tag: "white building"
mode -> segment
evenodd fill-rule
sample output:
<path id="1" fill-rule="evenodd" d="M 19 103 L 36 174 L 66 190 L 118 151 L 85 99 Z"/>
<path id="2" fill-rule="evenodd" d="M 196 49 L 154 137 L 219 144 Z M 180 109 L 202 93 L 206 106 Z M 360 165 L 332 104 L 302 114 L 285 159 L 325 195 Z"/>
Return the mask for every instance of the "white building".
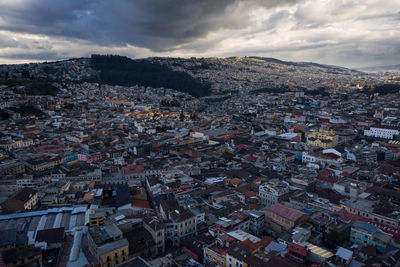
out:
<path id="1" fill-rule="evenodd" d="M 381 138 L 388 139 L 394 139 L 392 138 L 396 135 L 399 135 L 399 130 L 394 129 L 382 128 L 374 127 L 370 127 L 370 129 L 368 130 L 364 130 L 364 134 L 365 136 Z"/>
<path id="2" fill-rule="evenodd" d="M 267 205 L 267 206 L 279 203 L 287 199 L 289 195 L 289 190 L 286 185 L 278 181 L 270 181 L 269 183 L 263 184 L 259 186 L 259 196 L 261 204 Z"/>

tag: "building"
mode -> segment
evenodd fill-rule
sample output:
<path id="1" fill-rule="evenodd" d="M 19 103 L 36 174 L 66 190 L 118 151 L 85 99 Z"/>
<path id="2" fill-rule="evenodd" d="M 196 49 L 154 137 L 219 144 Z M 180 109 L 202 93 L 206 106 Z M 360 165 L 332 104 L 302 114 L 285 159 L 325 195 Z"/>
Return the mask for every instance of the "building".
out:
<path id="1" fill-rule="evenodd" d="M 300 264 L 305 264 L 308 258 L 309 250 L 305 247 L 293 242 L 290 244 L 289 244 L 287 248 L 289 252 L 287 256 L 290 259 Z"/>
<path id="2" fill-rule="evenodd" d="M 365 246 L 370 245 L 375 247 L 386 248 L 392 238 L 392 235 L 382 231 L 377 227 L 371 224 L 365 222 L 357 221 L 352 224 L 351 230 L 351 234 L 350 238 L 351 242 Z"/>
<path id="3" fill-rule="evenodd" d="M 249 229 L 250 233 L 252 233 L 257 236 L 260 235 L 264 226 L 265 219 L 265 215 L 263 212 L 259 211 L 248 211 L 249 217 Z"/>
<path id="4" fill-rule="evenodd" d="M 147 216 L 143 218 L 143 225 L 146 230 L 149 231 L 153 238 L 156 244 L 155 248 L 155 252 L 157 255 L 165 252 L 165 230 L 163 222 L 159 217 L 155 216 Z"/>
<path id="5" fill-rule="evenodd" d="M 364 135 L 369 137 L 373 137 L 387 139 L 393 139 L 394 137 L 399 135 L 399 130 L 396 128 L 391 129 L 386 126 L 384 127 L 386 128 L 376 127 L 370 127 L 370 129 L 368 130 L 364 130 Z"/>
<path id="6" fill-rule="evenodd" d="M 21 174 L 25 173 L 25 165 L 20 161 L 13 159 L 7 159 L 0 162 L 0 175 L 2 178 L 2 180 L 4 176 Z"/>
<path id="7" fill-rule="evenodd" d="M 224 244 L 221 244 L 221 241 L 218 241 L 208 247 L 204 247 L 203 252 L 204 250 L 204 263 L 207 264 L 213 264 L 216 266 L 227 266 L 226 261 L 226 256 L 228 247 Z"/>
<path id="8" fill-rule="evenodd" d="M 155 242 L 150 232 L 145 229 L 142 224 L 138 224 L 132 227 L 134 229 L 130 229 L 126 232 L 124 232 L 124 237 L 129 241 L 129 247 L 130 257 L 137 257 L 137 256 L 145 258 L 151 258 L 156 257 Z"/>
<path id="9" fill-rule="evenodd" d="M 263 184 L 259 186 L 259 196 L 261 204 L 268 206 L 279 203 L 288 199 L 290 191 L 287 187 L 286 185 L 279 181 L 270 181 L 269 183 Z"/>
<path id="10" fill-rule="evenodd" d="M 99 226 L 104 225 L 104 220 L 107 215 L 107 212 L 104 210 L 94 209 L 90 209 L 86 211 L 85 216 L 85 224 L 87 224 L 90 226 Z"/>
<path id="11" fill-rule="evenodd" d="M 376 223 L 379 223 L 383 225 L 395 228 L 399 227 L 400 225 L 399 221 L 396 215 L 388 217 L 388 214 L 384 215 L 374 212 L 376 201 L 360 198 L 356 198 L 352 197 L 354 198 L 340 200 L 340 206 L 338 206 L 338 210 L 342 209 L 349 213 L 357 215 L 365 218 Z"/>
<path id="12" fill-rule="evenodd" d="M 40 248 L 36 248 L 33 246 L 25 246 L 27 247 L 16 248 L 12 248 L 1 252 L 4 266 L 16 267 L 19 266 L 26 266 L 30 264 L 34 264 L 35 262 L 39 265 L 36 266 L 42 266 L 42 252 Z"/>
<path id="13" fill-rule="evenodd" d="M 338 262 L 342 264 L 346 264 L 346 265 L 350 264 L 351 261 L 353 256 L 353 251 L 347 249 L 342 247 L 338 247 L 338 248 L 335 255 Z"/>
<path id="14" fill-rule="evenodd" d="M 0 148 L 10 151 L 17 148 L 22 148 L 32 146 L 34 143 L 32 139 L 20 139 L 18 140 L 11 140 L 3 142 L 0 143 Z"/>
<path id="15" fill-rule="evenodd" d="M 330 130 L 330 131 L 322 129 L 318 131 L 310 132 L 307 137 L 307 144 L 312 147 L 318 147 L 323 148 L 325 149 L 335 147 L 339 139 L 339 137 L 334 131 Z"/>
<path id="16" fill-rule="evenodd" d="M 23 188 L 12 195 L 4 202 L 1 204 L 3 211 L 8 212 L 12 212 L 28 210 L 34 209 L 38 202 L 38 192 L 35 190 L 31 188 Z"/>
<path id="17" fill-rule="evenodd" d="M 168 241 L 168 240 L 175 246 L 180 246 L 183 241 L 189 239 L 197 234 L 197 224 L 196 215 L 191 212 L 190 209 L 179 207 L 178 203 L 175 199 L 173 200 L 162 200 L 160 203 L 160 213 L 164 220 L 165 230 L 165 240 Z"/>
<path id="18" fill-rule="evenodd" d="M 142 258 L 140 257 L 135 257 L 133 258 L 127 262 L 119 265 L 118 267 L 151 267 L 154 265 L 149 265 L 151 264 Z"/>
<path id="19" fill-rule="evenodd" d="M 254 255 L 253 254 L 249 247 L 242 244 L 243 243 L 237 243 L 239 244 L 234 244 L 228 248 L 226 256 L 226 265 L 224 266 L 231 267 L 237 267 L 266 266 L 266 262 Z"/>
<path id="20" fill-rule="evenodd" d="M 64 241 L 65 236 L 65 232 L 64 227 L 60 227 L 58 228 L 57 228 L 38 230 L 36 234 L 35 244 L 34 242 L 35 247 L 39 247 L 43 250 L 60 249 Z"/>
<path id="21" fill-rule="evenodd" d="M 101 265 L 101 267 L 111 267 L 126 261 L 128 260 L 129 250 L 129 244 L 128 240 L 124 238 L 120 229 L 115 225 L 108 225 L 106 226 L 102 226 L 90 227 L 88 233 L 88 242 L 89 250 L 92 254 L 98 261 Z"/>
<path id="22" fill-rule="evenodd" d="M 207 232 L 196 236 L 191 239 L 187 240 L 183 243 L 183 249 L 187 254 L 190 258 L 200 263 L 204 263 L 204 259 L 207 255 L 205 250 L 213 246 L 215 242 L 215 238 L 209 233 Z"/>
<path id="23" fill-rule="evenodd" d="M 278 232 L 289 231 L 293 228 L 303 223 L 309 219 L 309 215 L 300 211 L 286 206 L 282 204 L 275 204 L 270 206 L 266 210 L 266 214 L 265 221 L 266 219 L 266 224 Z"/>
<path id="24" fill-rule="evenodd" d="M 365 192 L 365 191 L 368 187 L 369 184 L 366 182 L 347 178 L 333 184 L 332 189 L 342 195 L 353 197 L 357 197 L 361 194 Z"/>

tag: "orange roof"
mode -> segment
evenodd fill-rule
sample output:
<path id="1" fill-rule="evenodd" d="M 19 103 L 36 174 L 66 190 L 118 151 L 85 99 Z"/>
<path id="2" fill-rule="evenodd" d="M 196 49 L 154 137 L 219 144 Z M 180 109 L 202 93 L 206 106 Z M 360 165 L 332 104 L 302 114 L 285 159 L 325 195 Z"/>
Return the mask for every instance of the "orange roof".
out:
<path id="1" fill-rule="evenodd" d="M 132 206 L 135 207 L 141 208 L 145 208 L 149 209 L 150 207 L 150 203 L 146 200 L 134 199 L 132 202 Z"/>
<path id="2" fill-rule="evenodd" d="M 241 242 L 240 241 L 240 245 L 245 246 L 251 251 L 253 252 L 254 251 L 259 247 L 249 239 L 247 239 L 245 240 Z"/>
<path id="3" fill-rule="evenodd" d="M 239 178 L 235 178 L 231 180 L 231 184 L 235 184 L 238 185 L 243 182 L 243 180 Z"/>
<path id="4" fill-rule="evenodd" d="M 275 241 L 275 239 L 271 237 L 267 236 L 265 236 L 257 243 L 263 244 L 265 247 L 269 245 L 270 243 Z"/>

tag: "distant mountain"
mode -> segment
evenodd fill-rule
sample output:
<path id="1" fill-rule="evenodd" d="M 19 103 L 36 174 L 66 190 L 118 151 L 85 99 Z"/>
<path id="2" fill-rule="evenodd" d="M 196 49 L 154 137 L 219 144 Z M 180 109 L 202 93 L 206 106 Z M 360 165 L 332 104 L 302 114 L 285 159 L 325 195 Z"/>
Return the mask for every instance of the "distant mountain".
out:
<path id="1" fill-rule="evenodd" d="M 21 93 L 40 94 L 54 94 L 58 91 L 51 86 L 54 84 L 61 88 L 64 82 L 93 82 L 104 84 L 126 86 L 147 86 L 155 88 L 163 87 L 187 93 L 195 97 L 200 97 L 212 95 L 227 95 L 240 93 L 283 91 L 301 90 L 306 91 L 322 91 L 319 89 L 342 88 L 354 87 L 365 80 L 366 73 L 342 67 L 321 64 L 310 62 L 296 62 L 284 61 L 273 58 L 251 56 L 247 57 L 209 58 L 185 58 L 153 57 L 141 59 L 131 59 L 127 57 L 112 55 L 93 55 L 89 58 L 76 58 L 62 61 L 11 65 L 0 65 L 0 84 L 9 85 L 28 85 L 28 91 Z"/>
<path id="2" fill-rule="evenodd" d="M 394 72 L 392 71 L 399 72 L 400 70 L 400 64 L 396 65 L 382 66 L 374 66 L 361 68 L 357 68 L 361 71 L 365 71 L 380 72 Z"/>
<path id="3" fill-rule="evenodd" d="M 279 64 L 291 66 L 304 67 L 316 67 L 328 69 L 332 70 L 343 71 L 348 71 L 349 69 L 342 67 L 330 65 L 326 65 L 317 63 L 309 62 L 296 62 L 284 61 L 277 59 L 273 58 L 257 57 L 252 57 L 252 56 L 248 58 L 253 58 L 263 60 L 266 62 L 276 63 Z M 351 70 L 349 71 L 360 72 L 356 70 L 355 70 Z"/>

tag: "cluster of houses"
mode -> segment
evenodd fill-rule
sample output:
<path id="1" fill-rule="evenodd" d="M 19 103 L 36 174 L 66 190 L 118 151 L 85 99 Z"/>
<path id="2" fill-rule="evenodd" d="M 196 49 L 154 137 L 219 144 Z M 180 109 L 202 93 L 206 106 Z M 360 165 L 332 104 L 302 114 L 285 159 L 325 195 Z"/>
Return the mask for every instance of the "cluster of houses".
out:
<path id="1" fill-rule="evenodd" d="M 231 97 L 219 103 L 207 104 L 205 100 L 163 88 L 109 86 L 89 83 L 66 83 L 55 96 L 29 96 L 5 87 L 0 92 L 2 109 L 11 116 L 0 123 L 0 266 L 224 266 L 228 267 L 287 266 L 398 266 L 400 258 L 400 105 L 399 94 L 370 96 L 357 88 L 346 97 L 339 89 L 328 96 L 303 94 L 298 92 L 247 94 Z M 17 111 L 26 106 L 40 109 L 43 114 L 22 114 Z M 164 105 L 171 99 L 180 105 Z"/>

